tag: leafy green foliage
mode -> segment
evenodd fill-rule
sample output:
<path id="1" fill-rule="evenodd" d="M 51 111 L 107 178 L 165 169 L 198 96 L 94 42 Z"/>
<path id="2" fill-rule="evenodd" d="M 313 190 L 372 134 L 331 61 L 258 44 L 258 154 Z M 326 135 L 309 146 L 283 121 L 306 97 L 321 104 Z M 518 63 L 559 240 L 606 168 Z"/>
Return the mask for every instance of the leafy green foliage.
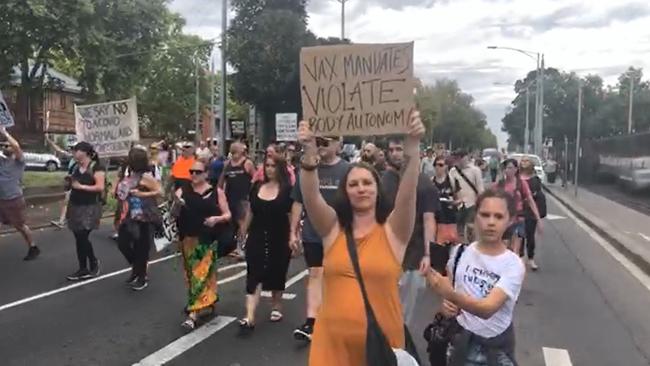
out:
<path id="1" fill-rule="evenodd" d="M 435 85 L 424 85 L 420 83 L 417 87 L 416 102 L 428 131 L 428 143 L 441 142 L 447 144 L 451 142 L 452 146 L 461 146 L 467 148 L 474 148 L 497 147 L 496 138 L 488 128 L 485 115 L 473 105 L 473 96 L 462 92 L 455 81 L 443 79 L 436 81 Z"/>
<path id="2" fill-rule="evenodd" d="M 627 133 L 630 77 L 634 79 L 634 130 L 643 131 L 650 129 L 650 86 L 648 82 L 639 82 L 642 77 L 642 69 L 631 68 L 619 77 L 617 85 L 613 87 L 605 87 L 602 78 L 597 75 L 591 75 L 581 78 L 574 73 L 568 73 L 553 68 L 545 70 L 544 91 L 544 136 L 560 142 L 566 136 L 571 140 L 575 140 L 578 102 L 578 89 L 581 82 L 583 87 L 582 134 L 585 138 L 597 138 Z M 523 79 L 516 82 L 514 88 L 517 95 L 511 104 L 511 108 L 502 120 L 503 124 L 502 130 L 509 133 L 511 143 L 519 146 L 523 145 L 526 101 L 524 84 L 534 85 L 535 74 L 533 70 Z M 530 120 L 531 136 L 534 123 L 534 104 L 533 85 L 531 89 L 530 106 Z"/>

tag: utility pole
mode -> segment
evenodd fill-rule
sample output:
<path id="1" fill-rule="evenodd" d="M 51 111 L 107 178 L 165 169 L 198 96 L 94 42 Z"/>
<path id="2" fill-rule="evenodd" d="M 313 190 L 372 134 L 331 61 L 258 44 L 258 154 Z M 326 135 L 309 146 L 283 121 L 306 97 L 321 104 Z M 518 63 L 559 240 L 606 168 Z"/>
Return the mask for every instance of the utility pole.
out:
<path id="1" fill-rule="evenodd" d="M 226 108 L 227 94 L 227 62 L 226 58 L 227 44 L 227 38 L 228 8 L 228 0 L 222 0 L 222 12 L 221 55 L 221 79 L 220 102 L 220 149 L 223 157 L 226 155 L 226 134 L 227 112 Z"/>
<path id="2" fill-rule="evenodd" d="M 628 134 L 632 134 L 633 118 L 633 110 L 634 88 L 634 80 L 633 75 L 630 71 L 629 75 L 630 79 L 630 98 L 629 102 L 628 121 Z"/>
<path id="3" fill-rule="evenodd" d="M 581 117 L 583 89 L 582 81 L 579 82 L 578 97 L 578 101 L 577 124 L 576 136 L 575 157 L 574 182 L 574 193 L 577 198 L 578 195 L 578 190 L 579 164 L 580 152 L 581 130 Z"/>
<path id="4" fill-rule="evenodd" d="M 199 142 L 201 139 L 200 130 L 199 132 L 200 122 L 200 94 L 199 96 L 200 90 L 200 63 L 199 61 L 198 50 L 195 54 L 196 71 L 195 86 L 195 142 Z"/>
<path id="5" fill-rule="evenodd" d="M 527 85 L 526 88 L 526 114 L 525 121 L 524 142 L 524 153 L 528 154 L 529 152 L 529 138 L 530 140 L 529 131 L 529 124 L 530 102 L 530 92 L 529 85 Z"/>
<path id="6" fill-rule="evenodd" d="M 344 40 L 345 38 L 345 5 L 348 0 L 336 0 L 341 3 L 341 40 Z"/>

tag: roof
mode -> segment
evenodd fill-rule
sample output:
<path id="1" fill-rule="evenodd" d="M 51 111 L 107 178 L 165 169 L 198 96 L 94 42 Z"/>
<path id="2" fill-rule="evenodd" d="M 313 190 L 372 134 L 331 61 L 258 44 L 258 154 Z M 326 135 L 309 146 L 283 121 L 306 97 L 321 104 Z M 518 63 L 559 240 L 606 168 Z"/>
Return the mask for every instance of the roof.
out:
<path id="1" fill-rule="evenodd" d="M 82 88 L 77 80 L 49 66 L 46 73 L 48 79 L 52 80 L 61 84 L 61 90 L 72 93 L 80 94 L 82 92 Z M 11 79 L 12 85 L 20 85 L 21 81 L 21 72 L 19 66 L 14 66 L 12 70 Z M 33 62 L 30 62 L 30 70 L 33 66 Z M 40 74 L 40 70 L 37 73 L 38 76 Z"/>

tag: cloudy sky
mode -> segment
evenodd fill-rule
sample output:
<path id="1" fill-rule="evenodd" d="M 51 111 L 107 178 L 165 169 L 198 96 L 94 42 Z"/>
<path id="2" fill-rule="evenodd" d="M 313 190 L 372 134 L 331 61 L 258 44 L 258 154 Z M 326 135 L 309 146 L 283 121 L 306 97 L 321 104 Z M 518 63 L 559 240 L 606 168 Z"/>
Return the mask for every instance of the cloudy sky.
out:
<path id="1" fill-rule="evenodd" d="M 425 82 L 433 82 L 438 78 L 456 79 L 463 90 L 475 96 L 476 104 L 487 116 L 489 127 L 499 138 L 500 144 L 505 144 L 507 137 L 501 130 L 501 119 L 514 95 L 511 87 L 497 84 L 511 84 L 535 67 L 535 62 L 524 55 L 509 51 L 486 49 L 491 45 L 518 48 L 545 53 L 547 67 L 554 67 L 584 75 L 594 73 L 601 75 L 608 84 L 615 84 L 617 76 L 631 65 L 650 69 L 650 2 L 646 0 L 612 0 L 608 1 L 582 0 L 346 0 L 346 37 L 357 43 L 373 43 L 415 41 L 415 74 Z M 172 9 L 182 14 L 188 20 L 186 31 L 207 38 L 219 37 L 221 25 L 220 14 L 221 0 L 173 0 Z M 309 7 L 309 28 L 316 34 L 323 37 L 340 35 L 340 3 L 336 0 L 311 0 Z"/>

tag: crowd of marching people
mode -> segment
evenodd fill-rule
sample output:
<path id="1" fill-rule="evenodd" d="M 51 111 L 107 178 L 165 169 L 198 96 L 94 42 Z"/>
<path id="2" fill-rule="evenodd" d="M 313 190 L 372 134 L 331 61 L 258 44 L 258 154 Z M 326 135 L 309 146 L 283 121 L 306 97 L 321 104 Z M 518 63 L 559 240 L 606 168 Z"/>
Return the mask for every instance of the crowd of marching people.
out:
<path id="1" fill-rule="evenodd" d="M 297 341 L 311 342 L 309 365 L 397 365 L 393 361 L 421 363 L 408 330 L 423 291 L 433 291 L 443 300 L 440 309 L 431 309 L 433 321 L 425 333 L 431 365 L 515 365 L 513 314 L 528 265 L 531 270 L 539 269 L 534 260 L 536 237 L 542 230 L 542 187 L 531 160 L 503 159 L 484 161 L 461 149 L 450 153 L 429 148 L 420 153 L 420 143 L 425 131 L 417 111 L 412 114 L 408 134 L 387 138 L 363 145 L 358 159 L 347 161 L 341 157 L 341 136 L 315 136 L 305 122 L 300 123 L 297 143 L 269 144 L 262 159 L 253 158 L 244 142 L 232 142 L 227 156 L 221 156 L 218 141 L 186 142 L 174 146 L 163 141 L 147 146 L 133 145 L 114 182 L 107 182 L 106 168 L 90 143 L 80 141 L 72 149 L 73 160 L 66 178 L 66 202 L 58 225 L 67 225 L 74 237 L 78 268 L 66 278 L 73 282 L 99 276 L 101 260 L 95 256 L 90 234 L 99 227 L 103 201 L 111 194 L 118 202 L 113 223 L 118 247 L 132 270 L 126 282 L 135 291 L 145 290 L 149 282 L 147 269 L 155 232 L 160 229 L 162 218 L 160 204 L 165 202 L 178 227 L 178 240 L 187 288 L 186 317 L 181 326 L 191 331 L 200 325 L 200 317 L 214 313 L 219 294 L 217 286 L 217 259 L 229 256 L 246 262 L 245 300 L 239 324 L 243 332 L 253 332 L 258 321 L 257 310 L 262 291 L 272 292 L 270 322 L 283 320 L 282 296 L 291 258 L 303 254 L 308 269 L 305 320 L 292 334 Z M 20 231 L 29 249 L 25 260 L 35 259 L 40 253 L 24 220 L 25 205 L 20 185 L 24 163 L 19 143 L 2 128 L 5 141 L 0 160 L 0 219 Z"/>

